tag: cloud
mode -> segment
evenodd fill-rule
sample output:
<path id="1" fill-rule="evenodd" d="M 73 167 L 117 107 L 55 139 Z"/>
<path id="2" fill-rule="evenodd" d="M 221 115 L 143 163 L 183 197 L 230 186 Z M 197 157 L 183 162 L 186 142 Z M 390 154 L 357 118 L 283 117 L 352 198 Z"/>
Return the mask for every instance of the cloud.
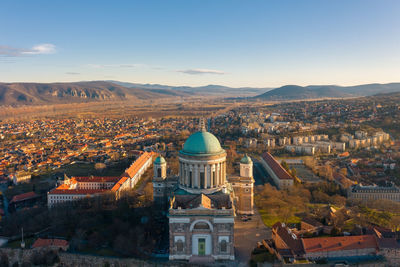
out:
<path id="1" fill-rule="evenodd" d="M 82 73 L 74 72 L 67 72 L 64 74 L 71 75 L 79 75 Z"/>
<path id="2" fill-rule="evenodd" d="M 2 45 L 0 45 L 0 56 L 15 57 L 23 56 L 28 55 L 52 54 L 56 53 L 56 46 L 52 44 L 38 44 L 40 45 L 36 45 L 29 49 L 25 49 L 8 46 Z"/>
<path id="3" fill-rule="evenodd" d="M 22 54 L 31 55 L 48 54 L 54 54 L 56 51 L 55 45 L 51 44 L 40 44 L 33 47 L 29 50 L 27 51 L 23 51 Z"/>
<path id="4" fill-rule="evenodd" d="M 189 69 L 185 70 L 178 70 L 177 72 L 185 73 L 186 74 L 194 75 L 211 74 L 222 75 L 227 74 L 224 72 L 219 70 L 205 69 Z"/>
<path id="5" fill-rule="evenodd" d="M 9 57 L 17 56 L 21 55 L 21 49 L 16 48 L 8 46 L 0 45 L 0 55 L 3 56 L 11 56 Z"/>

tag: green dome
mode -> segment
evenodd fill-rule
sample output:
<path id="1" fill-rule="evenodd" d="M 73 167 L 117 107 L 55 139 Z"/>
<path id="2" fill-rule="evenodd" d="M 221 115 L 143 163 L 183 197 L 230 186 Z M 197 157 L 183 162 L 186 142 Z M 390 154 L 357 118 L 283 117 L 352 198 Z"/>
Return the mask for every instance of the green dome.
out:
<path id="1" fill-rule="evenodd" d="M 157 164 L 161 164 L 166 163 L 166 160 L 160 155 L 155 159 L 154 163 Z"/>
<path id="2" fill-rule="evenodd" d="M 212 134 L 206 131 L 200 131 L 191 135 L 186 141 L 180 153 L 191 155 L 213 155 L 223 153 L 224 151 L 221 146 L 219 140 Z"/>
<path id="3" fill-rule="evenodd" d="M 250 157 L 246 154 L 245 155 L 241 160 L 240 163 L 247 164 L 253 163 L 252 162 L 252 161 Z"/>

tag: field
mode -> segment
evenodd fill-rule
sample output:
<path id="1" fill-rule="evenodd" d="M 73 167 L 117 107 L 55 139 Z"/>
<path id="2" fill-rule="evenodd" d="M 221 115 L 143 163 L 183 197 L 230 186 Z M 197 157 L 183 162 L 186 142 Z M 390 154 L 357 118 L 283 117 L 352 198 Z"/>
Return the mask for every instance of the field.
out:
<path id="1" fill-rule="evenodd" d="M 105 117 L 110 118 L 133 117 L 150 117 L 154 118 L 161 117 L 186 117 L 215 115 L 228 109 L 241 105 L 232 101 L 226 101 L 216 98 L 202 98 L 200 99 L 192 98 L 184 101 L 179 99 L 177 100 L 169 99 L 161 101 L 145 101 L 138 103 L 133 103 L 125 101 L 109 101 L 98 103 L 86 103 L 64 104 L 33 106 L 7 107 L 2 107 L 0 111 L 0 120 L 5 121 L 11 121 L 28 120 L 43 118 L 101 118 Z"/>
<path id="2" fill-rule="evenodd" d="M 271 227 L 276 223 L 278 222 L 282 222 L 286 221 L 286 223 L 291 224 L 296 224 L 301 222 L 301 218 L 300 218 L 296 216 L 292 216 L 286 220 L 283 216 L 275 215 L 274 215 L 263 209 L 259 209 L 259 212 L 261 217 L 263 221 L 266 226 Z"/>
<path id="3" fill-rule="evenodd" d="M 134 160 L 135 159 L 131 159 L 129 160 L 125 160 L 109 166 L 103 170 L 96 170 L 95 167 L 95 163 L 80 163 L 70 164 L 60 169 L 59 172 L 63 172 L 64 173 L 68 176 L 88 176 L 92 175 L 97 176 L 120 176 L 124 171 L 127 168 L 131 165 Z"/>
<path id="4" fill-rule="evenodd" d="M 297 173 L 297 176 L 303 181 L 301 182 L 316 183 L 321 181 L 321 179 L 317 176 L 309 169 L 305 166 L 301 164 L 288 164 L 290 168 L 292 168 L 296 169 Z"/>

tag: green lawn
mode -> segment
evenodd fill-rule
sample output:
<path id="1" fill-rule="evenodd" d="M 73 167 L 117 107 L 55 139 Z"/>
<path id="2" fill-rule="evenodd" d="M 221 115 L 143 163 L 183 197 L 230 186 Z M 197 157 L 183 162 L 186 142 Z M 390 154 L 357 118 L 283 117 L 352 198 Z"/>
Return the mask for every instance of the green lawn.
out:
<path id="1" fill-rule="evenodd" d="M 272 227 L 275 223 L 279 222 L 283 222 L 285 221 L 283 217 L 277 216 L 275 216 L 269 213 L 265 210 L 259 210 L 260 215 L 265 225 L 269 227 Z M 292 216 L 285 222 L 288 223 L 300 223 L 302 219 L 296 216 Z"/>

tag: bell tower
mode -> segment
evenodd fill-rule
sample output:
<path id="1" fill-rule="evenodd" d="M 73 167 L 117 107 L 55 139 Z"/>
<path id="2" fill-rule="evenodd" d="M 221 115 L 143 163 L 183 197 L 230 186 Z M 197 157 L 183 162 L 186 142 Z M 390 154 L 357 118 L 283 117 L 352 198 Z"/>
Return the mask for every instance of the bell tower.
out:
<path id="1" fill-rule="evenodd" d="M 246 154 L 240 161 L 240 174 L 239 181 L 235 183 L 235 193 L 238 198 L 237 207 L 237 214 L 254 214 L 253 205 L 254 200 L 253 189 L 254 185 L 253 172 L 253 163 L 250 157 Z"/>
<path id="2" fill-rule="evenodd" d="M 166 181 L 165 181 L 167 173 L 167 164 L 165 159 L 160 155 L 154 160 L 153 165 L 154 172 L 153 177 L 153 198 L 154 202 L 158 202 L 162 203 L 166 196 Z"/>
<path id="3" fill-rule="evenodd" d="M 154 173 L 153 178 L 159 180 L 164 180 L 166 177 L 166 170 L 167 166 L 166 161 L 160 154 L 155 160 L 153 164 L 154 164 Z"/>
<path id="4" fill-rule="evenodd" d="M 253 163 L 250 157 L 247 154 L 241 159 L 240 164 L 240 175 L 241 177 L 252 178 L 253 176 Z"/>

